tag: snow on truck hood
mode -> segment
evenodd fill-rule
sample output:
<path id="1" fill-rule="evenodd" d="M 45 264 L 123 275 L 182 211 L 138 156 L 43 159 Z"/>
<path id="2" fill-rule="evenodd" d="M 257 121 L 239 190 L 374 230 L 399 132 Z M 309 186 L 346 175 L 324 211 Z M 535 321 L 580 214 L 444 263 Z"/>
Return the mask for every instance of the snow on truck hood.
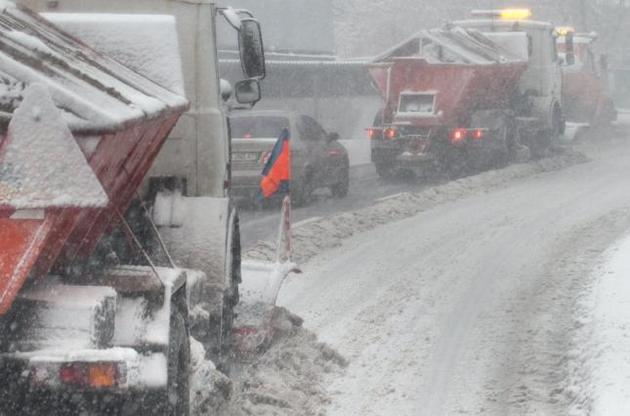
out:
<path id="1" fill-rule="evenodd" d="M 140 120 L 156 118 L 162 114 L 185 110 L 188 104 L 185 98 L 172 92 L 112 59 L 92 49 L 85 44 L 57 28 L 46 20 L 27 9 L 9 2 L 0 0 L 0 110 L 6 119 L 19 106 L 24 90 L 33 83 L 40 83 L 48 88 L 57 107 L 62 111 L 70 129 L 75 132 L 111 132 L 121 130 Z"/>

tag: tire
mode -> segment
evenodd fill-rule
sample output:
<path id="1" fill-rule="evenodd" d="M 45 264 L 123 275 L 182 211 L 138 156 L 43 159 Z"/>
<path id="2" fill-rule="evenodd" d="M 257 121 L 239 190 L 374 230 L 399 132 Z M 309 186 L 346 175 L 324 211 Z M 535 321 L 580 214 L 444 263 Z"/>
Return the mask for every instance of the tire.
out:
<path id="1" fill-rule="evenodd" d="M 547 155 L 547 151 L 551 145 L 552 139 L 552 135 L 551 131 L 547 130 L 540 130 L 530 141 L 530 149 L 531 155 L 533 159 L 539 159 L 543 158 Z"/>
<path id="2" fill-rule="evenodd" d="M 231 290 L 224 292 L 220 334 L 220 348 L 218 360 L 216 361 L 217 369 L 229 377 L 231 367 L 232 329 L 235 318 L 235 314 L 234 310 L 239 301 L 239 284 L 241 281 L 241 257 L 240 228 L 238 216 L 236 216 L 232 230 L 231 244 L 230 249 L 231 254 L 227 265 L 226 276 L 230 276 L 231 286 Z"/>
<path id="3" fill-rule="evenodd" d="M 560 137 L 565 131 L 566 123 L 561 110 L 557 104 L 554 108 L 552 121 L 551 140 L 551 145 L 556 144 Z"/>
<path id="4" fill-rule="evenodd" d="M 338 198 L 344 198 L 348 195 L 349 189 L 349 167 L 346 163 L 345 169 L 344 167 L 341 180 L 330 188 L 332 193 L 333 197 Z"/>
<path id="5" fill-rule="evenodd" d="M 375 168 L 377 173 L 380 178 L 386 180 L 390 180 L 394 178 L 395 176 L 395 171 L 392 165 L 391 164 L 381 163 L 375 163 Z"/>
<path id="6" fill-rule="evenodd" d="M 491 166 L 491 168 L 501 169 L 506 167 L 509 165 L 510 161 L 511 148 L 513 147 L 513 139 L 514 141 L 513 133 L 513 129 L 507 122 L 505 126 L 499 134 L 502 134 L 502 143 L 500 147 L 496 152 L 493 159 L 494 161 L 494 166 Z"/>
<path id="7" fill-rule="evenodd" d="M 158 415 L 171 416 L 190 416 L 190 373 L 191 359 L 189 334 L 185 317 L 173 302 L 170 324 L 169 346 L 167 360 L 167 385 L 165 390 L 153 391 L 136 398 L 131 397 L 123 407 L 120 416 L 154 416 Z"/>
<path id="8" fill-rule="evenodd" d="M 470 168 L 468 159 L 469 157 L 467 153 L 464 149 L 449 149 L 446 158 L 446 166 L 449 177 L 451 180 L 455 180 L 464 177 L 468 175 L 470 171 Z"/>
<path id="9" fill-rule="evenodd" d="M 565 124 L 561 109 L 556 105 L 553 111 L 551 125 L 550 129 L 539 130 L 537 134 L 529 140 L 529 144 L 531 155 L 534 159 L 540 159 L 548 156 L 550 150 L 558 141 L 561 134 L 563 134 Z"/>
<path id="10" fill-rule="evenodd" d="M 294 206 L 298 207 L 305 206 L 310 200 L 313 189 L 313 175 L 307 172 L 304 176 L 303 179 L 298 182 L 300 188 L 291 189 L 291 201 Z"/>
<path id="11" fill-rule="evenodd" d="M 170 342 L 167 365 L 168 367 L 168 376 L 166 396 L 166 401 L 163 406 L 164 412 L 152 414 L 162 414 L 168 416 L 188 416 L 190 412 L 190 367 L 191 363 L 190 342 L 186 321 L 182 312 L 178 310 L 174 310 L 171 317 Z M 172 306 L 177 309 L 175 305 Z"/>

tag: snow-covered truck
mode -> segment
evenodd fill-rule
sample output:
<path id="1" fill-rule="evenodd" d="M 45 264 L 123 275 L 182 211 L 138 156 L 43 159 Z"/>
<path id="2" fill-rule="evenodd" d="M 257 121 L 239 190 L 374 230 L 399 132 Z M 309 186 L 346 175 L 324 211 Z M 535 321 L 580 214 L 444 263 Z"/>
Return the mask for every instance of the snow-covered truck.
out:
<path id="1" fill-rule="evenodd" d="M 549 23 L 529 20 L 530 10 L 510 10 L 474 11 L 475 19 L 451 22 L 441 29 L 422 31 L 375 58 L 369 67 L 374 82 L 382 96 L 384 104 L 368 133 L 371 138 L 372 160 L 381 176 L 389 176 L 400 169 L 425 172 L 428 167 L 446 170 L 457 175 L 506 163 L 510 158 L 522 158 L 528 149 L 534 156 L 544 154 L 551 143 L 564 129 L 561 90 L 562 76 L 555 46 L 554 27 Z"/>
<path id="2" fill-rule="evenodd" d="M 259 25 L 246 10 L 218 9 L 212 1 L 149 0 L 145 1 L 23 1 L 37 11 L 124 12 L 126 16 L 62 14 L 56 17 L 76 33 L 72 36 L 29 9 L 7 1 L 0 2 L 0 111 L 0 377 L 0 414 L 144 414 L 187 415 L 189 408 L 190 334 L 204 343 L 212 358 L 220 360 L 229 348 L 233 307 L 238 300 L 240 261 L 238 218 L 229 198 L 229 144 L 216 62 L 215 21 L 221 13 L 238 32 L 246 79 L 234 86 L 238 101 L 253 104 L 260 98 L 259 79 L 264 76 L 264 60 Z"/>

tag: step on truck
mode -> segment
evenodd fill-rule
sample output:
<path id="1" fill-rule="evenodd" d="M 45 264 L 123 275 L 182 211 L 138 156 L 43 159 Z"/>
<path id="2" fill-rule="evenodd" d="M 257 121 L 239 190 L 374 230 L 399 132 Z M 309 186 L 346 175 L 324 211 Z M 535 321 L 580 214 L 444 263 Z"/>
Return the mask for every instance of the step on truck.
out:
<path id="1" fill-rule="evenodd" d="M 229 143 L 216 61 L 215 22 L 224 17 L 238 32 L 245 79 L 234 86 L 236 100 L 253 105 L 260 97 L 259 81 L 264 75 L 264 57 L 259 25 L 247 11 L 217 8 L 212 1 L 177 0 L 99 1 L 0 1 L 0 77 L 2 81 L 0 108 L 0 363 L 0 415 L 27 414 L 137 414 L 188 415 L 189 409 L 190 335 L 203 343 L 214 362 L 227 365 L 233 307 L 238 301 L 240 258 L 238 216 L 229 199 Z"/>
<path id="2" fill-rule="evenodd" d="M 530 20 L 530 10 L 503 10 L 473 11 L 474 19 L 451 22 L 441 29 L 421 31 L 375 58 L 367 67 L 384 103 L 368 133 L 371 139 L 372 160 L 380 176 L 388 177 L 402 170 L 422 174 L 444 172 L 456 177 L 475 171 L 504 165 L 511 160 L 543 155 L 564 129 L 561 91 L 562 77 L 557 53 L 553 26 L 549 23 Z"/>

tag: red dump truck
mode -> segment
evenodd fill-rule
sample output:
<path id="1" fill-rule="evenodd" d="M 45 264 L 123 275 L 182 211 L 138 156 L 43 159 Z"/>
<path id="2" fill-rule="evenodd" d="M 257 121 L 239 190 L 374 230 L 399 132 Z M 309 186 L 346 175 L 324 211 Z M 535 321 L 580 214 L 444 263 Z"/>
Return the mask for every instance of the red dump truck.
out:
<path id="1" fill-rule="evenodd" d="M 390 176 L 401 169 L 423 174 L 427 171 L 444 170 L 457 176 L 472 171 L 505 164 L 514 157 L 522 157 L 528 150 L 535 155 L 542 155 L 563 129 L 564 121 L 561 103 L 561 73 L 555 50 L 555 41 L 551 24 L 526 20 L 531 14 L 526 10 L 476 11 L 477 19 L 454 22 L 441 29 L 422 31 L 375 58 L 369 66 L 369 71 L 383 99 L 384 105 L 368 132 L 371 138 L 372 160 L 380 176 Z"/>
<path id="2" fill-rule="evenodd" d="M 184 88 L 166 87 L 140 75 L 145 69 L 171 74 L 179 72 L 180 61 L 169 60 L 169 71 L 153 63 L 160 49 L 143 48 L 128 56 L 142 56 L 143 67 L 131 69 L 93 49 L 26 8 L 7 1 L 0 2 L 0 234 L 0 415 L 149 414 L 180 416 L 189 415 L 191 358 L 190 335 L 211 343 L 214 332 L 230 335 L 231 321 L 214 322 L 211 310 L 225 309 L 230 320 L 233 298 L 225 304 L 223 294 L 231 285 L 215 284 L 206 263 L 221 269 L 213 278 L 232 283 L 240 274 L 240 253 L 228 250 L 239 237 L 228 226 L 231 211 L 208 209 L 212 198 L 199 196 L 200 204 L 182 209 L 185 199 L 180 192 L 177 212 L 180 226 L 157 224 L 158 204 L 153 203 L 152 215 L 146 211 L 147 235 L 139 232 L 125 214 L 130 206 L 152 194 L 145 177 L 161 152 L 170 152 L 172 163 L 162 163 L 162 169 L 179 167 L 173 148 L 199 139 L 186 149 L 205 149 L 204 145 L 228 146 L 218 86 L 216 61 L 191 58 L 184 67 L 204 67 L 204 77 L 183 76 L 187 86 L 204 97 L 184 97 Z M 264 72 L 264 58 L 252 56 L 261 47 L 258 24 L 246 12 L 217 9 L 211 1 L 151 1 L 159 15 L 129 15 L 118 19 L 129 26 L 153 22 L 159 27 L 158 48 L 166 42 L 177 45 L 175 17 L 166 12 L 180 13 L 183 21 L 189 17 L 204 28 L 205 57 L 215 56 L 214 17 L 222 13 L 239 32 L 246 58 Z M 183 257 L 184 246 L 200 238 L 185 225 L 199 216 L 202 211 L 203 241 L 218 247 L 214 252 L 200 245 Z M 236 98 L 251 104 L 260 98 L 255 77 L 235 86 Z M 194 164 L 201 173 L 195 183 L 218 181 L 221 196 L 229 183 Z M 186 233 L 176 251 L 169 250 L 171 242 L 165 236 L 172 227 L 172 233 Z M 193 160 L 210 162 L 207 151 L 197 157 L 192 151 L 185 167 Z M 100 18 L 91 16 L 90 30 L 99 22 L 116 18 L 110 13 Z M 202 29 L 188 24 L 181 32 Z M 63 2 L 47 2 L 51 7 L 60 8 Z M 200 100 L 205 100 L 203 111 L 196 110 Z M 206 113 L 212 113 L 214 124 L 207 121 Z M 220 170 L 229 169 L 229 163 L 221 163 Z M 222 218 L 220 225 L 215 225 L 214 216 Z M 177 131 L 170 146 L 164 144 Z M 215 154 L 217 160 L 230 152 Z M 252 69 L 244 61 L 244 72 Z M 192 209 L 205 202 L 204 209 Z"/>

